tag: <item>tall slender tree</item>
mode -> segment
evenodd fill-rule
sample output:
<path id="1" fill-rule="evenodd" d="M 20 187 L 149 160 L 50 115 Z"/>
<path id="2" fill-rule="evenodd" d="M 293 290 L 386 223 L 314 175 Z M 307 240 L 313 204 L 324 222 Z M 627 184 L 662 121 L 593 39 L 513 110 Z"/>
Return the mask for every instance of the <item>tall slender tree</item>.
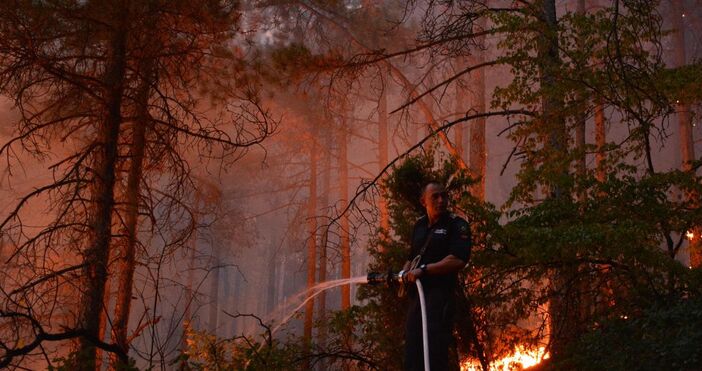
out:
<path id="1" fill-rule="evenodd" d="M 581 90 L 579 99 L 583 104 L 583 108 L 576 119 L 577 121 L 575 125 L 575 139 L 574 148 L 580 153 L 576 162 L 576 170 L 580 176 L 584 176 L 586 169 L 586 153 L 585 149 L 586 141 L 587 116 L 587 110 L 585 109 L 588 105 L 588 95 L 583 91 Z M 586 11 L 586 5 L 585 0 L 577 0 L 576 9 L 576 14 L 583 16 Z"/>
<path id="2" fill-rule="evenodd" d="M 311 290 L 316 283 L 317 267 L 317 222 L 318 204 L 317 200 L 318 196 L 317 186 L 318 180 L 318 147 L 316 135 L 317 129 L 317 122 L 311 122 L 312 129 L 308 143 L 310 148 L 309 153 L 309 179 L 308 187 L 309 193 L 307 205 L 307 223 L 308 227 L 307 246 L 307 254 L 306 258 L 307 264 L 307 279 L 306 286 L 310 295 L 313 294 Z M 311 341 L 314 315 L 314 298 L 307 302 L 305 309 L 304 330 L 304 336 L 307 341 Z"/>
<path id="3" fill-rule="evenodd" d="M 114 2 L 107 10 L 114 22 L 110 27 L 107 64 L 103 78 L 105 103 L 101 125 L 98 130 L 100 148 L 96 154 L 94 165 L 96 180 L 93 184 L 92 196 L 93 210 L 90 220 L 91 228 L 94 234 L 88 242 L 88 246 L 83 254 L 83 284 L 84 290 L 80 301 L 79 322 L 86 333 L 80 339 L 78 351 L 79 356 L 75 365 L 82 370 L 91 370 L 95 368 L 96 356 L 96 341 L 100 341 L 99 334 L 100 312 L 107 310 L 103 305 L 105 286 L 108 276 L 108 260 L 110 253 L 112 230 L 112 216 L 114 204 L 114 190 L 116 179 L 118 150 L 117 146 L 122 118 L 122 99 L 124 92 L 124 79 L 127 66 L 127 42 L 128 32 L 127 23 L 130 15 L 126 1 Z"/>
<path id="4" fill-rule="evenodd" d="M 135 119 L 132 123 L 132 134 L 129 154 L 130 156 L 126 190 L 125 231 L 126 239 L 118 245 L 119 250 L 117 274 L 118 287 L 112 327 L 112 337 L 114 341 L 126 354 L 129 350 L 128 333 L 131 308 L 133 283 L 136 264 L 136 251 L 138 243 L 137 229 L 139 224 L 139 212 L 140 184 L 143 180 L 143 169 L 146 145 L 146 132 L 151 123 L 148 106 L 152 90 L 155 61 L 151 58 L 144 58 L 140 71 L 142 79 L 137 90 L 136 102 L 138 103 Z"/>
<path id="5" fill-rule="evenodd" d="M 389 128 L 388 105 L 388 97 L 390 85 L 385 72 L 385 68 L 381 68 L 381 84 L 382 84 L 378 101 L 378 163 L 379 171 L 382 171 L 388 164 L 389 143 L 388 132 Z M 384 231 L 388 232 L 390 227 L 389 222 L 389 214 L 385 197 L 381 195 L 378 202 L 378 207 L 380 214 L 380 226 Z"/>
<path id="6" fill-rule="evenodd" d="M 345 205 L 349 202 L 348 189 L 349 185 L 348 160 L 348 122 L 343 116 L 347 110 L 343 109 L 337 133 L 338 157 L 337 161 L 338 165 L 338 181 L 339 203 Z M 345 213 L 340 216 L 339 229 L 339 234 L 340 238 L 339 247 L 341 255 L 341 278 L 347 279 L 351 277 L 351 267 L 350 222 L 348 213 Z M 341 285 L 341 309 L 346 309 L 350 308 L 351 302 L 351 293 L 349 284 Z"/>
<path id="7" fill-rule="evenodd" d="M 322 162 L 322 188 L 320 196 L 320 207 L 328 213 L 330 208 L 329 201 L 329 197 L 331 192 L 332 162 L 332 152 L 333 136 L 328 133 L 332 130 L 328 127 L 324 127 L 325 132 L 324 155 Z M 327 282 L 328 270 L 328 255 L 330 224 L 324 223 L 320 231 L 319 257 L 318 282 Z M 319 320 L 322 325 L 319 329 L 318 342 L 323 348 L 326 345 L 327 337 L 327 327 L 326 323 L 327 315 L 327 297 L 326 292 L 321 292 L 318 297 L 318 316 Z"/>
<path id="8" fill-rule="evenodd" d="M 485 129 L 486 121 L 485 117 L 480 117 L 470 123 L 470 141 L 469 168 L 472 175 L 479 180 L 472 188 L 472 194 L 480 200 L 485 200 L 487 168 L 487 157 L 488 149 L 486 143 L 486 133 Z M 486 112 L 485 89 L 485 70 L 481 68 L 474 71 L 470 74 L 471 87 L 470 92 L 472 112 L 481 114 Z M 484 51 L 477 47 L 470 58 L 471 65 L 479 65 L 485 62 Z M 478 29 L 485 29 L 485 18 L 481 17 L 476 21 Z M 485 41 L 485 37 L 481 36 L 475 41 L 482 46 Z"/>
<path id="9" fill-rule="evenodd" d="M 676 99 L 676 111 L 678 118 L 679 135 L 680 139 L 681 167 L 683 171 L 690 172 L 695 172 L 693 165 L 695 159 L 695 152 L 691 118 L 690 104 L 683 99 Z M 673 24 L 673 30 L 674 68 L 683 68 L 686 64 L 685 29 L 684 19 L 685 9 L 681 0 L 671 0 L 671 9 Z M 690 227 L 689 250 L 690 266 L 695 268 L 702 267 L 702 228 L 699 224 Z M 690 193 L 684 196 L 690 198 L 692 202 L 699 204 L 700 194 Z"/>

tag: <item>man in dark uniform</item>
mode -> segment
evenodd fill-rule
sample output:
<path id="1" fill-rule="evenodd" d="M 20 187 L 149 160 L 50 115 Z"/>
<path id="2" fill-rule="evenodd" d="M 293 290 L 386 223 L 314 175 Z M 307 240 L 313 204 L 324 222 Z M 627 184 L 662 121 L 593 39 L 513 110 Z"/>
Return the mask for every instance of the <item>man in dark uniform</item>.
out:
<path id="1" fill-rule="evenodd" d="M 415 223 L 411 240 L 411 251 L 403 270 L 403 281 L 413 283 L 418 279 L 422 282 L 426 305 L 430 367 L 432 371 L 443 371 L 449 369 L 448 348 L 452 340 L 452 331 L 455 300 L 454 296 L 458 286 L 457 274 L 468 262 L 471 246 L 471 239 L 469 225 L 464 219 L 448 212 L 448 195 L 443 185 L 437 182 L 430 182 L 424 186 L 421 197 L 421 202 L 427 213 Z M 416 291 L 411 288 L 409 296 L 410 304 L 407 317 L 406 330 L 405 366 L 407 370 L 424 370 L 420 300 Z"/>

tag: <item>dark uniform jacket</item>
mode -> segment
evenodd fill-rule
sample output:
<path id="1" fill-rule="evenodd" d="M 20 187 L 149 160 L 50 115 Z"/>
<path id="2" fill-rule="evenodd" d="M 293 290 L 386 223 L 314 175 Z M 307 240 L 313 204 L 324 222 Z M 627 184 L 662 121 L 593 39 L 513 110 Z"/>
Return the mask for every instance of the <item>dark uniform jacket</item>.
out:
<path id="1" fill-rule="evenodd" d="M 426 214 L 415 223 L 411 240 L 411 250 L 408 257 L 410 261 L 419 254 L 430 233 L 431 239 L 421 259 L 420 264 L 436 263 L 451 254 L 467 263 L 470 256 L 471 244 L 471 237 L 468 223 L 462 218 L 454 214 L 447 212 L 440 216 L 439 220 L 432 226 L 428 226 L 428 218 Z M 457 274 L 451 275 L 422 277 L 422 284 L 426 289 L 437 287 L 455 289 L 457 282 Z"/>
<path id="2" fill-rule="evenodd" d="M 420 278 L 423 288 L 426 304 L 426 315 L 428 335 L 429 359 L 432 370 L 447 370 L 457 368 L 458 364 L 450 365 L 448 349 L 452 339 L 452 329 L 455 310 L 455 292 L 457 285 L 457 274 L 449 275 L 427 275 Z M 450 254 L 466 262 L 469 258 L 471 246 L 471 238 L 468 223 L 463 219 L 451 213 L 443 213 L 434 225 L 428 226 L 428 217 L 424 216 L 417 221 L 414 227 L 411 243 L 411 251 L 408 257 L 410 261 L 419 254 L 427 239 L 431 234 L 431 239 L 419 263 L 426 264 L 438 262 Z M 417 296 L 416 285 L 409 285 L 409 302 L 405 332 L 405 355 L 404 366 L 407 371 L 418 371 L 424 369 L 423 362 L 422 319 L 419 300 Z"/>

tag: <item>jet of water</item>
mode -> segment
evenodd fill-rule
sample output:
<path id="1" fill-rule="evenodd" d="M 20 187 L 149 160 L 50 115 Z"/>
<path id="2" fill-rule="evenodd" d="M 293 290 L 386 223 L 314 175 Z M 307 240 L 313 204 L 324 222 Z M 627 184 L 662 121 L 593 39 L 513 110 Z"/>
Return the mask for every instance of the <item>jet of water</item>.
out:
<path id="1" fill-rule="evenodd" d="M 358 284 L 367 283 L 367 276 L 360 276 L 346 279 L 340 279 L 323 282 L 309 288 L 302 292 L 295 295 L 292 299 L 290 304 L 286 306 L 287 308 L 303 298 L 306 298 L 296 307 L 276 326 L 272 329 L 271 334 L 274 334 L 279 328 L 293 317 L 297 311 L 301 309 L 304 305 L 322 292 L 329 289 L 347 284 Z"/>

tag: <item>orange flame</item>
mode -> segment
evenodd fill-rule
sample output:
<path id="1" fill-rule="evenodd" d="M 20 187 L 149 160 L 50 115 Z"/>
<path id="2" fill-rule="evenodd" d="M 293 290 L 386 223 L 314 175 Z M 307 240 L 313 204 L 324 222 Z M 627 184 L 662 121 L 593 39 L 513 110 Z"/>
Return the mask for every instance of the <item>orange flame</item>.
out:
<path id="1" fill-rule="evenodd" d="M 519 370 L 538 365 L 542 360 L 550 358 L 544 347 L 540 347 L 537 349 L 527 349 L 521 345 L 516 347 L 516 348 L 512 354 L 501 359 L 493 361 L 490 365 L 489 370 L 492 371 L 504 371 Z M 482 371 L 480 364 L 476 361 L 472 360 L 466 360 L 461 365 L 461 371 Z"/>

